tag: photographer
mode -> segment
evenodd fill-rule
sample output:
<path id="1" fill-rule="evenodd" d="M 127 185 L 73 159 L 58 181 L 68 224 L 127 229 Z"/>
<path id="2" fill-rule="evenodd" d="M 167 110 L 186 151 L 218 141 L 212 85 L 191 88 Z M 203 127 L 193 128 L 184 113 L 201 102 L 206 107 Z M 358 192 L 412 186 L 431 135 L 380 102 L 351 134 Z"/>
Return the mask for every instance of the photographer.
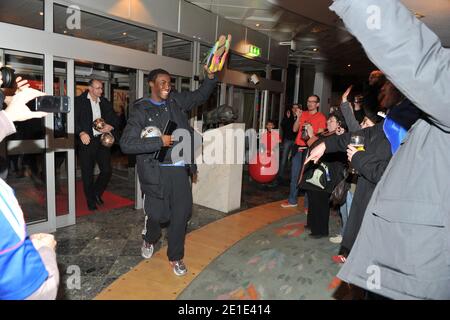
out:
<path id="1" fill-rule="evenodd" d="M 55 299 L 59 282 L 59 274 L 57 266 L 55 250 L 56 242 L 51 234 L 38 234 L 27 236 L 26 227 L 22 211 L 12 189 L 6 184 L 4 180 L 0 179 L 0 235 L 0 269 L 2 273 L 0 280 L 0 299 L 16 300 L 27 299 L 31 300 L 44 299 Z M 14 121 L 23 121 L 33 118 L 40 118 L 47 115 L 43 112 L 33 112 L 26 106 L 27 102 L 45 94 L 29 87 L 25 80 L 18 79 L 18 89 L 13 97 L 6 97 L 0 89 L 0 102 L 6 101 L 7 108 L 0 112 L 0 142 L 8 135 L 15 133 Z M 0 85 L 3 89 L 3 71 L 0 75 Z"/>
<path id="2" fill-rule="evenodd" d="M 16 77 L 14 70 L 0 65 L 0 75 L 3 80 L 1 87 L 0 107 L 0 111 L 3 110 L 4 106 L 11 101 L 13 95 L 20 90 L 29 87 L 28 82 L 20 77 Z M 2 142 L 0 148 L 0 178 L 6 180 L 8 175 L 9 167 L 9 157 L 7 157 L 6 147 L 6 143 Z"/>

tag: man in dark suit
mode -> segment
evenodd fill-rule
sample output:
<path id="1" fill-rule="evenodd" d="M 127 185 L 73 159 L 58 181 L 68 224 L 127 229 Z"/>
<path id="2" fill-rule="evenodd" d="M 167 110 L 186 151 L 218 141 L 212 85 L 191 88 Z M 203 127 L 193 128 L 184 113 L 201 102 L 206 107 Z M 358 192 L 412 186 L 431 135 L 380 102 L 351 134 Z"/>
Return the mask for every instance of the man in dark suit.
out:
<path id="1" fill-rule="evenodd" d="M 109 101 L 102 96 L 103 90 L 103 85 L 101 81 L 93 79 L 90 80 L 88 90 L 75 99 L 75 133 L 77 136 L 79 161 L 81 165 L 81 170 L 84 190 L 89 210 L 96 210 L 98 205 L 103 205 L 102 195 L 112 175 L 111 160 L 111 153 L 109 148 L 102 145 L 100 138 L 102 133 L 110 132 L 114 135 L 114 128 L 118 126 L 118 119 Z M 103 118 L 106 124 L 103 129 L 98 131 L 93 128 L 93 121 L 98 118 Z M 96 162 L 101 170 L 94 184 L 94 168 Z"/>

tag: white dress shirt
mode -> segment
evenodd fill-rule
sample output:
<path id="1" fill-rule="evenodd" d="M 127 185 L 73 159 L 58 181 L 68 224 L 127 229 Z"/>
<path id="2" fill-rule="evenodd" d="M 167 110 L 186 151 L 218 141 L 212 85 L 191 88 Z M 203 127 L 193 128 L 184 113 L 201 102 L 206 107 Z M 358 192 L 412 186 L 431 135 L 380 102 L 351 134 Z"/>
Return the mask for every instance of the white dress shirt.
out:
<path id="1" fill-rule="evenodd" d="M 100 100 L 99 98 L 95 99 L 93 99 L 89 92 L 87 96 L 90 101 L 92 110 L 93 120 L 94 122 L 97 118 L 101 118 L 101 115 Z M 94 129 L 93 130 L 93 135 L 96 136 L 101 135 L 102 133 Z"/>

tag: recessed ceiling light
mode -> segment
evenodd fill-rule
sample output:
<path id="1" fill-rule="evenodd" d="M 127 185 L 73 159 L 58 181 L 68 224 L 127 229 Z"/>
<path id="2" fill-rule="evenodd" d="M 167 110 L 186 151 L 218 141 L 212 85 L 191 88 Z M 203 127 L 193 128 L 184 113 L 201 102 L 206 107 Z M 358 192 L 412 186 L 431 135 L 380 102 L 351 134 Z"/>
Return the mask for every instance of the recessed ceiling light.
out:
<path id="1" fill-rule="evenodd" d="M 417 17 L 415 18 L 421 19 L 425 17 L 426 16 L 420 13 L 416 12 L 413 14 Z"/>
<path id="2" fill-rule="evenodd" d="M 260 23 L 256 23 L 256 27 L 260 27 Z"/>
<path id="3" fill-rule="evenodd" d="M 125 32 L 121 33 L 125 36 L 128 34 Z"/>
<path id="4" fill-rule="evenodd" d="M 313 48 L 313 51 L 316 52 L 318 51 L 318 48 Z"/>
<path id="5" fill-rule="evenodd" d="M 346 65 L 349 67 L 351 67 L 351 64 Z"/>

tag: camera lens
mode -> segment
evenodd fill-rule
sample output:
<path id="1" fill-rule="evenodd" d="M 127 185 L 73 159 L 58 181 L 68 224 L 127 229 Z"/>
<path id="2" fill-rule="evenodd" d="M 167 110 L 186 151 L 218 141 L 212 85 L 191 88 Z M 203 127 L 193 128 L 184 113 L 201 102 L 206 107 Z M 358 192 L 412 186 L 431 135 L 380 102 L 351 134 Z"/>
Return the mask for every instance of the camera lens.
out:
<path id="1" fill-rule="evenodd" d="M 2 75 L 2 79 L 3 83 L 2 82 L 1 88 L 8 88 L 12 89 L 15 87 L 15 83 L 16 79 L 15 70 L 8 67 L 2 67 L 1 69 L 0 67 L 0 71 Z"/>

